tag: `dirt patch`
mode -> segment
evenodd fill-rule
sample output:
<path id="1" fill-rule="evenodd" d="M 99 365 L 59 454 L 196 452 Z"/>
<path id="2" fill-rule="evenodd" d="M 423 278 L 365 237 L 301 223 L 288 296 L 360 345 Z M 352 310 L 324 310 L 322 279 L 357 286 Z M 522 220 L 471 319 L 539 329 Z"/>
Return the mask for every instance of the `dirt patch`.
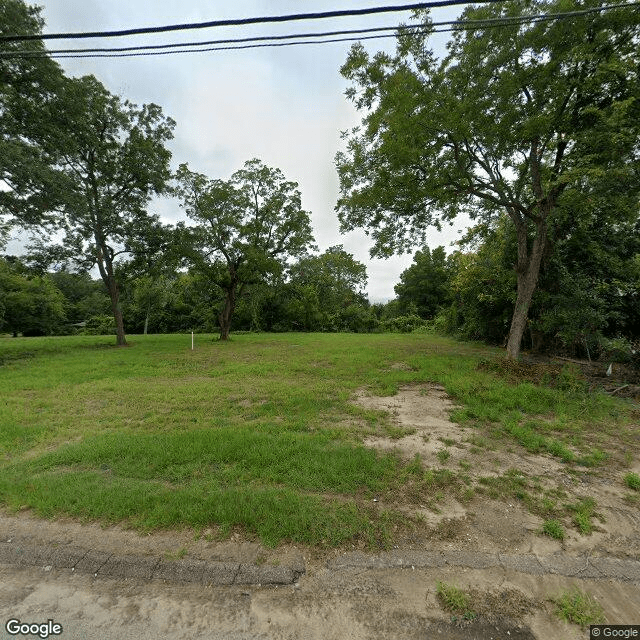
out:
<path id="1" fill-rule="evenodd" d="M 639 470 L 636 464 L 627 469 L 589 469 L 574 467 L 546 454 L 531 454 L 513 442 L 501 442 L 496 446 L 481 436 L 479 430 L 452 423 L 448 416 L 456 406 L 441 386 L 428 384 L 402 386 L 396 395 L 388 397 L 367 396 L 364 391 L 358 393 L 355 400 L 359 406 L 388 412 L 394 433 L 413 432 L 400 437 L 377 435 L 364 438 L 365 445 L 382 450 L 397 450 L 407 462 L 419 454 L 425 467 L 440 472 L 450 472 L 454 478 L 462 478 L 476 491 L 473 498 L 462 502 L 445 486 L 408 500 L 397 496 L 381 496 L 377 506 L 384 509 L 399 511 L 424 523 L 409 533 L 398 532 L 396 546 L 414 548 L 427 545 L 443 548 L 459 548 L 509 552 L 515 550 L 530 553 L 552 553 L 559 550 L 600 555 L 640 558 L 640 509 L 626 499 L 630 492 L 621 480 L 626 472 Z M 540 534 L 545 519 L 518 496 L 518 487 L 493 498 L 482 484 L 482 478 L 505 478 L 513 471 L 537 489 L 527 489 L 539 499 L 549 496 L 561 507 L 590 499 L 595 500 L 597 517 L 592 518 L 593 531 L 587 535 L 580 534 L 570 516 L 564 518 L 566 537 L 562 542 Z"/>
<path id="2" fill-rule="evenodd" d="M 467 447 L 463 442 L 471 431 L 449 421 L 449 413 L 456 407 L 443 388 L 437 385 L 427 384 L 402 387 L 395 396 L 388 397 L 368 396 L 363 392 L 357 393 L 356 403 L 365 408 L 386 411 L 392 415 L 394 423 L 415 432 L 402 438 L 369 437 L 364 440 L 365 445 L 385 450 L 398 449 L 405 459 L 412 459 L 418 453 L 428 465 L 429 461 L 437 460 L 436 453 L 444 448 L 444 441 L 450 441 L 463 449 Z"/>

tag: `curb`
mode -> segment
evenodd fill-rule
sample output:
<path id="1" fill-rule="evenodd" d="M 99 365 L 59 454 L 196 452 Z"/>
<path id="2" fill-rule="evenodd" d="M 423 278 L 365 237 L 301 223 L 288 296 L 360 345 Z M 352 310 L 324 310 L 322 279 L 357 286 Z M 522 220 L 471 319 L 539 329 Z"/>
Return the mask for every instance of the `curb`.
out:
<path id="1" fill-rule="evenodd" d="M 327 562 L 327 569 L 340 570 L 353 568 L 364 569 L 415 568 L 439 568 L 447 566 L 477 569 L 496 568 L 534 575 L 543 575 L 548 574 L 587 579 L 611 579 L 640 585 L 640 561 L 636 560 L 611 557 L 572 556 L 560 553 L 547 556 L 538 556 L 530 554 L 510 554 L 462 551 L 413 551 L 403 552 L 396 551 L 372 555 L 368 555 L 361 552 L 348 552 Z"/>
<path id="2" fill-rule="evenodd" d="M 301 558 L 294 560 L 291 566 L 256 565 L 233 562 L 213 562 L 183 559 L 171 560 L 161 557 L 134 555 L 122 555 L 67 545 L 55 546 L 30 545 L 3 541 L 0 545 L 0 563 L 22 567 L 29 566 L 40 566 L 47 570 L 54 568 L 63 569 L 70 569 L 75 572 L 87 574 L 93 573 L 95 577 L 130 578 L 149 580 L 156 579 L 179 583 L 194 583 L 206 586 L 215 585 L 287 585 L 296 583 L 305 572 L 305 566 Z"/>

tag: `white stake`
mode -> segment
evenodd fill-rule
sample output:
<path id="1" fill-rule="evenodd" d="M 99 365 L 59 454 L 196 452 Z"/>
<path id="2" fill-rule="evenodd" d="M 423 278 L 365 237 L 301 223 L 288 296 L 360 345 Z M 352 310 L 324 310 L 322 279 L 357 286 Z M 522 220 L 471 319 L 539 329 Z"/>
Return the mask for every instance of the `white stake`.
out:
<path id="1" fill-rule="evenodd" d="M 192 351 L 194 348 L 194 333 L 192 330 Z"/>

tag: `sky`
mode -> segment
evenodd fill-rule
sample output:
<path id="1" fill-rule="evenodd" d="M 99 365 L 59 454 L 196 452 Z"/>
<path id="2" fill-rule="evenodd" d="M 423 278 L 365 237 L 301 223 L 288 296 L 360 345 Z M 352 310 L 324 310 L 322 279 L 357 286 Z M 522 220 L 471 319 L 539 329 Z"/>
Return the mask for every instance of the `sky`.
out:
<path id="1" fill-rule="evenodd" d="M 186 161 L 192 170 L 226 180 L 248 160 L 257 157 L 269 166 L 281 169 L 287 179 L 299 183 L 303 208 L 310 211 L 316 242 L 321 252 L 339 243 L 367 267 L 368 281 L 367 293 L 371 302 L 391 300 L 400 275 L 412 262 L 412 254 L 384 259 L 370 259 L 371 241 L 361 229 L 341 235 L 335 207 L 340 191 L 334 161 L 336 152 L 345 146 L 339 134 L 359 124 L 362 117 L 344 95 L 349 83 L 339 73 L 352 43 L 340 43 L 129 58 L 58 59 L 68 76 L 94 75 L 112 92 L 138 104 L 154 102 L 177 122 L 170 146 L 173 168 Z M 46 25 L 43 33 L 108 30 L 227 19 L 381 6 L 395 4 L 379 0 L 305 0 L 236 0 L 232 2 L 190 0 L 38 0 Z M 409 12 L 200 30 L 98 40 L 48 41 L 48 48 L 127 46 L 292 33 L 395 25 L 409 20 Z M 462 220 L 440 232 L 431 228 L 427 244 L 431 249 L 443 244 L 448 252 L 469 221 Z M 169 224 L 187 218 L 176 200 L 154 199 L 150 209 Z M 394 38 L 364 41 L 367 51 L 394 50 Z M 432 20 L 455 20 L 463 7 L 433 9 Z M 447 34 L 435 34 L 433 44 L 436 54 L 443 55 Z M 17 247 L 15 242 L 6 247 L 9 253 Z"/>

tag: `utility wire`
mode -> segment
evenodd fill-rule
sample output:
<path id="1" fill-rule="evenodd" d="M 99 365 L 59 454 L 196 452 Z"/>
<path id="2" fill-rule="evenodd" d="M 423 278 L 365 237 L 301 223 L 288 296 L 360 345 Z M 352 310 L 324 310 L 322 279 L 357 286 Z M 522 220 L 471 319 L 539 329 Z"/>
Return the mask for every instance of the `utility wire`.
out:
<path id="1" fill-rule="evenodd" d="M 174 50 L 180 47 L 198 47 L 223 44 L 289 40 L 296 38 L 307 38 L 369 33 L 384 31 L 410 31 L 424 35 L 431 33 L 436 33 L 510 26 L 528 23 L 536 23 L 570 18 L 618 8 L 636 7 L 640 6 L 640 2 L 633 2 L 562 13 L 529 15 L 482 19 L 478 20 L 431 22 L 425 31 L 425 25 L 403 25 L 352 30 L 295 34 L 276 36 L 266 36 L 187 43 L 174 43 L 162 45 L 148 45 L 133 47 L 94 49 L 71 49 L 51 50 L 46 52 L 18 51 L 0 51 L 0 57 L 41 57 L 74 58 L 107 57 L 135 57 L 182 53 L 189 53 L 257 48 L 293 46 L 304 44 L 319 44 L 395 37 L 396 33 L 355 38 L 341 38 L 317 40 L 306 40 L 299 42 L 269 42 L 265 44 L 249 44 L 241 46 L 233 46 Z M 140 53 L 104 53 L 105 52 L 123 52 L 140 51 Z M 451 28 L 439 29 L 430 28 L 451 25 Z M 90 54 L 88 55 L 59 55 L 61 54 Z M 158 49 L 170 50 L 154 51 Z"/>
<path id="2" fill-rule="evenodd" d="M 371 33 L 386 31 L 398 31 L 424 29 L 425 25 L 421 24 L 402 25 L 360 29 L 305 33 L 271 36 L 256 36 L 252 37 L 192 42 L 172 43 L 156 45 L 145 45 L 125 47 L 103 48 L 61 49 L 47 49 L 48 54 L 91 53 L 108 53 L 142 51 L 148 51 L 186 47 L 197 47 L 215 45 L 288 40 L 298 38 L 303 39 L 307 38 L 336 36 Z M 600 12 L 611 9 L 640 6 L 640 2 L 633 2 L 561 13 L 513 16 L 507 17 L 490 18 L 478 20 L 457 20 L 433 22 L 428 23 L 431 27 L 452 26 L 467 29 L 481 28 L 493 25 L 509 25 L 537 21 L 562 19 Z M 25 52 L 37 55 L 41 52 Z"/>
<path id="3" fill-rule="evenodd" d="M 32 35 L 6 35 L 0 36 L 0 42 L 58 39 L 74 39 L 104 37 L 116 37 L 150 33 L 159 33 L 173 31 L 191 30 L 224 26 L 239 26 L 253 24 L 278 23 L 302 20 L 313 20 L 329 18 L 366 15 L 414 10 L 468 4 L 472 4 L 467 0 L 431 0 L 433 1 L 402 5 L 364 8 L 360 9 L 339 10 L 301 14 L 297 14 L 211 21 L 198 23 L 189 23 L 111 31 L 84 32 Z M 505 0 L 475 0 L 479 3 L 491 3 L 501 2 Z"/>

